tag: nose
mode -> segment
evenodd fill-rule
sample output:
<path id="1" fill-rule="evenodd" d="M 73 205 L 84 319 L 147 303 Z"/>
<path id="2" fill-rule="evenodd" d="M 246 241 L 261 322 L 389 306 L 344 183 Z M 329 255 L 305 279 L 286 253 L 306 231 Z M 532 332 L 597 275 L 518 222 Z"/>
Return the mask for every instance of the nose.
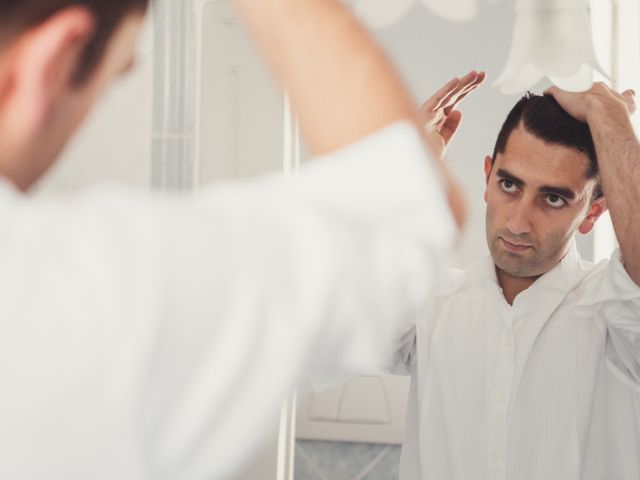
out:
<path id="1" fill-rule="evenodd" d="M 510 213 L 510 215 L 507 220 L 506 227 L 513 235 L 521 235 L 530 233 L 531 231 L 530 210 L 525 201 L 520 201 Z"/>

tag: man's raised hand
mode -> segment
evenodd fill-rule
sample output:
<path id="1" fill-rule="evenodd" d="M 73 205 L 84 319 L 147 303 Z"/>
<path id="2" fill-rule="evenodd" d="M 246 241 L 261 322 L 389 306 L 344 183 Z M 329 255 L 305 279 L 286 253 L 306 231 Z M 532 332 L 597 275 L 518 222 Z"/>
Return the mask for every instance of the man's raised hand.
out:
<path id="1" fill-rule="evenodd" d="M 455 108 L 466 96 L 480 86 L 486 78 L 486 73 L 482 71 L 478 72 L 474 70 L 460 78 L 453 78 L 424 103 L 420 110 L 420 119 L 430 137 L 434 138 L 434 142 L 430 142 L 440 157 L 444 156 L 447 148 L 458 130 L 462 120 L 462 113 Z"/>
<path id="2" fill-rule="evenodd" d="M 588 90 L 584 92 L 568 92 L 554 86 L 547 89 L 544 94 L 553 97 L 565 111 L 578 120 L 582 122 L 589 123 L 591 115 L 595 114 L 601 116 L 604 110 L 607 113 L 614 113 L 620 111 L 629 115 L 633 114 L 636 108 L 635 97 L 635 92 L 632 90 L 627 90 L 621 93 L 615 91 L 602 82 L 597 82 Z"/>

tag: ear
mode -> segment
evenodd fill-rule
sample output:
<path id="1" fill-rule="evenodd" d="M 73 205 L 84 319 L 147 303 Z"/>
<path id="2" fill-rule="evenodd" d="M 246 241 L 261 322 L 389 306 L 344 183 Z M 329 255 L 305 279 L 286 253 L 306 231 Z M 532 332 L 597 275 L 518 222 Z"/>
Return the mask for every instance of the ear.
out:
<path id="1" fill-rule="evenodd" d="M 485 156 L 484 163 L 485 183 L 488 184 L 489 178 L 493 164 L 493 160 L 491 156 Z M 484 197 L 485 203 L 487 200 L 487 190 L 485 187 Z"/>
<path id="2" fill-rule="evenodd" d="M 489 177 L 493 166 L 493 160 L 491 156 L 485 156 L 484 163 L 484 167 L 485 179 L 488 184 Z"/>
<path id="3" fill-rule="evenodd" d="M 12 62 L 13 91 L 12 98 L 15 113 L 20 116 L 19 120 L 26 129 L 37 130 L 47 119 L 49 113 L 64 93 L 73 87 L 75 75 L 80 64 L 82 54 L 94 31 L 94 17 L 88 9 L 80 7 L 70 7 L 51 17 L 41 24 L 23 34 L 17 43 Z"/>
<path id="4" fill-rule="evenodd" d="M 587 215 L 580 225 L 578 229 L 580 233 L 584 234 L 588 234 L 593 228 L 595 224 L 598 219 L 607 209 L 606 199 L 603 196 L 598 199 L 593 201 L 589 208 Z"/>

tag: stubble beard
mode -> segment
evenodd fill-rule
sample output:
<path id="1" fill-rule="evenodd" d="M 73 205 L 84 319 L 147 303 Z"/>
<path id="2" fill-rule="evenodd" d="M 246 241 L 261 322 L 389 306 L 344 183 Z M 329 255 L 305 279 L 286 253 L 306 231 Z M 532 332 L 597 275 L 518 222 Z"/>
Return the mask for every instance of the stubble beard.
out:
<path id="1" fill-rule="evenodd" d="M 501 232 L 496 232 L 490 240 L 489 247 L 492 258 L 496 267 L 508 274 L 517 277 L 537 277 L 544 273 L 544 267 L 537 244 L 529 239 L 525 241 L 532 246 L 523 252 L 512 252 L 506 249 L 502 241 L 503 236 Z M 505 240 L 514 240 L 510 237 L 506 236 Z"/>

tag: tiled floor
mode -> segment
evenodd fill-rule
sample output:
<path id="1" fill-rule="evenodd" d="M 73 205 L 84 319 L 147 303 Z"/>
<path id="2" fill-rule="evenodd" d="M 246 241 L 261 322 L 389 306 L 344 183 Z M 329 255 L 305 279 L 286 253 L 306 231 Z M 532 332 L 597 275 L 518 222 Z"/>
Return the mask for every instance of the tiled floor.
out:
<path id="1" fill-rule="evenodd" d="M 295 466 L 294 480 L 394 480 L 398 478 L 398 471 L 400 455 L 400 446 L 333 442 L 311 441 L 298 441 L 296 445 Z"/>

